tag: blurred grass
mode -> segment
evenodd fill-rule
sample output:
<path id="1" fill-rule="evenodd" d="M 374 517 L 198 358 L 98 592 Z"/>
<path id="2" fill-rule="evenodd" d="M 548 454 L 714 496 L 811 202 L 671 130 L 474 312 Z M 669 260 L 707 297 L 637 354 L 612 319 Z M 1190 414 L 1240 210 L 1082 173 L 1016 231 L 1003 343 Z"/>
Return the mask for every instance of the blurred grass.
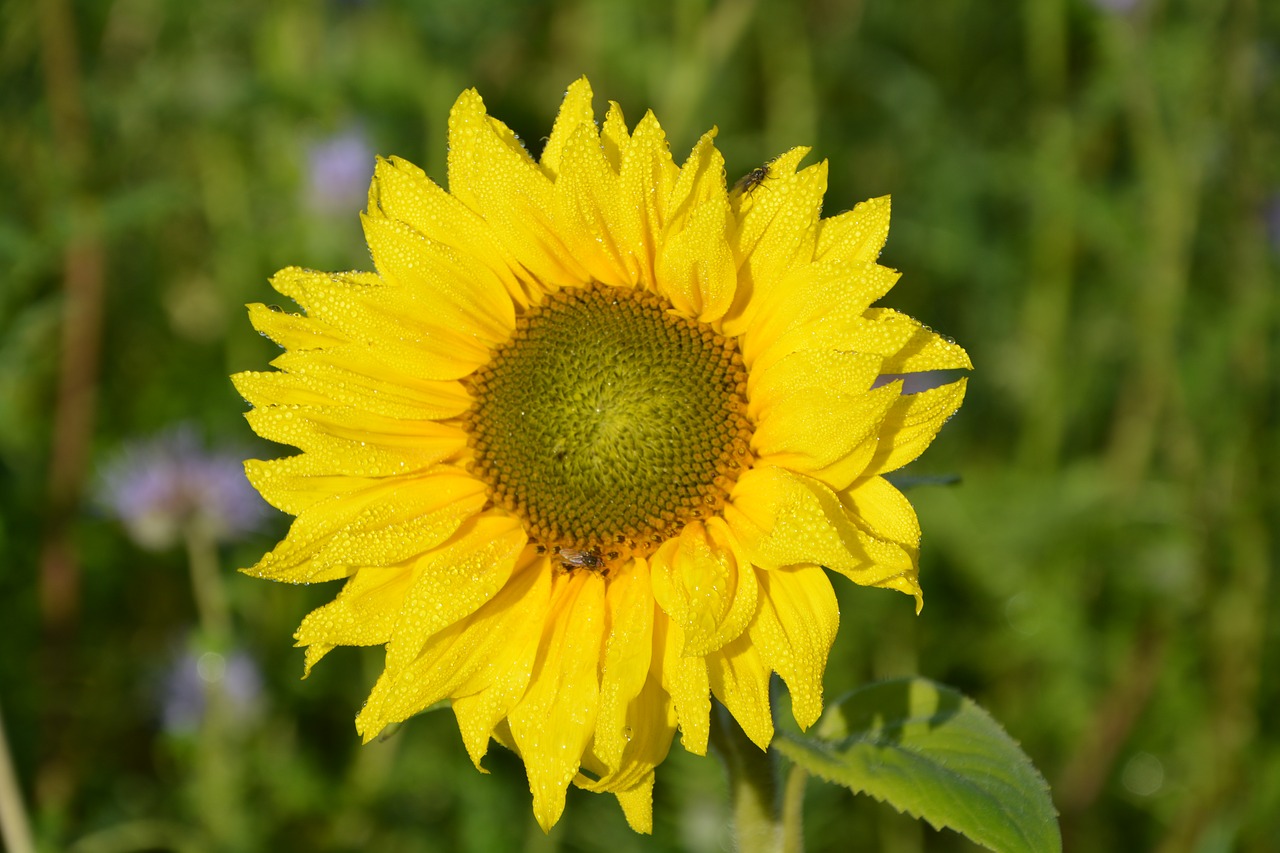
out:
<path id="1" fill-rule="evenodd" d="M 840 585 L 844 623 L 826 678 L 832 696 L 870 677 L 919 672 L 969 691 L 1011 730 L 1053 783 L 1070 850 L 1269 851 L 1280 814 L 1280 716 L 1275 529 L 1278 513 L 1277 246 L 1266 230 L 1280 198 L 1280 8 L 1260 0 L 1159 2 L 862 0 L 627 2 L 229 2 L 8 0 L 0 8 L 0 162 L 7 191 L 0 198 L 0 611 L 0 701 L 43 850 L 214 850 L 202 828 L 223 820 L 196 783 L 209 774 L 196 740 L 161 730 L 153 683 L 196 620 L 181 555 L 142 553 L 82 499 L 97 462 L 126 439 L 190 419 L 219 441 L 249 441 L 227 373 L 262 367 L 274 352 L 243 320 L 243 303 L 273 299 L 264 279 L 279 267 L 368 268 L 356 211 L 324 212 L 307 198 L 309 145 L 356 126 L 382 154 L 401 154 L 444 180 L 446 111 L 468 85 L 537 152 L 566 85 L 582 73 L 634 123 L 652 106 L 681 160 L 700 132 L 717 124 L 731 179 L 795 144 L 830 160 L 829 213 L 892 192 L 895 221 L 883 261 L 905 272 L 888 302 L 963 342 L 977 365 L 965 406 L 913 472 L 961 474 L 961 484 L 913 491 L 923 524 L 926 609 L 918 619 L 901 597 Z M 449 714 L 425 714 L 385 743 L 360 748 L 350 722 L 379 666 L 375 651 L 335 653 L 306 683 L 288 639 L 301 616 L 333 591 L 279 587 L 228 575 L 239 641 L 263 668 L 267 710 L 234 736 L 229 807 L 238 815 L 241 850 L 721 850 L 724 815 L 715 763 L 675 751 L 659 772 L 654 839 L 632 836 L 612 800 L 572 791 L 567 816 L 547 839 L 534 826 L 519 762 L 495 747 L 488 777 L 471 770 Z M 807 821 L 810 849 L 953 850 L 971 848 L 842 792 L 811 786 Z M 250 564 L 283 528 L 223 552 L 226 567 Z"/>

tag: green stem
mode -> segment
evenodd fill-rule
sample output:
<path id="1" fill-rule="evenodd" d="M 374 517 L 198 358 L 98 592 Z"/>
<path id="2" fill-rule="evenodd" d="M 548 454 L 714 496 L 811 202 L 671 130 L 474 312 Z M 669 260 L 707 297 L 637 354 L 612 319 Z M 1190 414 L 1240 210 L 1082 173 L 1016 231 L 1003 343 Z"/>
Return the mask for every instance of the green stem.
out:
<path id="1" fill-rule="evenodd" d="M 722 704 L 715 703 L 711 717 L 710 742 L 724 762 L 730 790 L 736 853 L 799 853 L 800 848 L 789 845 L 781 812 L 775 761 L 776 753 L 763 751 L 749 739 Z"/>
<path id="2" fill-rule="evenodd" d="M 782 815 L 783 821 L 783 853 L 803 853 L 804 846 L 803 825 L 803 810 L 805 789 L 809 774 L 801 767 L 793 765 L 788 775 L 783 797 Z"/>
<path id="3" fill-rule="evenodd" d="M 0 715 L 0 837 L 4 842 L 4 848 L 12 853 L 34 853 L 36 847 L 10 752 L 3 724 L 3 717 Z"/>
<path id="4" fill-rule="evenodd" d="M 185 537 L 193 594 L 197 609 L 200 626 L 206 637 L 219 652 L 226 652 L 231 633 L 230 612 L 224 587 L 219 571 L 216 543 L 204 525 L 197 521 L 186 525 Z"/>

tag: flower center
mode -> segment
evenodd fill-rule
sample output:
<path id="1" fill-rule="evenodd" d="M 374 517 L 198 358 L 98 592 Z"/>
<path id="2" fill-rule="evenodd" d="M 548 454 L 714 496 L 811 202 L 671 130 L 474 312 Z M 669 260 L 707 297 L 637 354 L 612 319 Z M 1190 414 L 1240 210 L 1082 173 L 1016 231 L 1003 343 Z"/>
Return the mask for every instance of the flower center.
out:
<path id="1" fill-rule="evenodd" d="M 520 516 L 535 544 L 558 553 L 563 567 L 604 569 L 634 553 L 645 557 L 689 522 L 720 510 L 740 472 L 749 464 L 750 425 L 746 416 L 746 369 L 733 341 L 698 322 L 675 315 L 665 301 L 652 293 L 593 284 L 583 288 L 561 290 L 519 318 L 514 333 L 470 379 L 474 405 L 464 420 L 475 459 L 474 472 L 489 485 L 493 502 Z"/>

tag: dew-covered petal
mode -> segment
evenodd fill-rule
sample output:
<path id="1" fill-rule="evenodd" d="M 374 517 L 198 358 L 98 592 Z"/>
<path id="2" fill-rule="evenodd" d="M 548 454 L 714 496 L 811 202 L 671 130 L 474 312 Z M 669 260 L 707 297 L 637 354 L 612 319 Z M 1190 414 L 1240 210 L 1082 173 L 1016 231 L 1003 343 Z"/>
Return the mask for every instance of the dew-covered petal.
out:
<path id="1" fill-rule="evenodd" d="M 931 442 L 943 425 L 955 412 L 963 401 L 968 380 L 963 379 L 916 394 L 901 396 L 890 409 L 882 423 L 879 447 L 864 471 L 866 475 L 882 474 L 896 470 L 917 458 Z"/>
<path id="2" fill-rule="evenodd" d="M 728 227 L 730 213 L 723 175 L 723 158 L 713 143 L 714 133 L 708 133 L 701 138 L 680 170 L 663 210 L 666 220 L 657 244 L 655 269 L 659 291 L 682 313 L 708 323 L 718 321 L 732 303 L 736 289 L 736 271 Z"/>
<path id="3" fill-rule="evenodd" d="M 769 686 L 771 671 L 763 661 L 749 634 L 744 634 L 706 657 L 711 691 L 732 715 L 750 739 L 763 750 L 767 748 L 772 739 L 774 731 L 770 707 Z"/>
<path id="4" fill-rule="evenodd" d="M 839 572 L 859 584 L 897 589 L 919 598 L 918 571 L 912 556 L 899 545 L 878 539 L 857 527 L 833 490 L 814 479 L 782 469 L 757 467 L 742 474 L 724 511 L 732 533 L 752 562 L 767 570 L 802 564 L 818 564 Z"/>
<path id="5" fill-rule="evenodd" d="M 514 304 L 508 291 L 499 280 L 450 245 L 427 238 L 406 223 L 373 212 L 362 217 L 365 235 L 374 263 L 382 279 L 397 286 L 385 291 L 383 310 L 399 319 L 403 328 L 396 333 L 406 340 L 412 335 L 415 342 L 424 336 L 455 335 L 468 346 L 484 349 L 507 338 L 515 326 Z"/>
<path id="6" fill-rule="evenodd" d="M 630 230 L 634 228 L 639 234 L 637 241 L 643 247 L 638 259 L 640 265 L 638 284 L 659 293 L 655 271 L 657 255 L 666 229 L 668 200 L 672 197 L 680 172 L 672 158 L 665 134 L 652 112 L 647 112 L 635 129 L 621 155 L 620 188 L 620 207 L 624 214 L 620 240 L 631 243 Z M 630 215 L 635 217 L 634 224 L 629 220 Z"/>
<path id="7" fill-rule="evenodd" d="M 863 322 L 852 329 L 850 345 L 860 351 L 879 354 L 885 358 L 881 371 L 888 374 L 901 374 L 950 369 L 972 369 L 972 364 L 966 352 L 957 344 L 944 338 L 906 315 L 884 308 L 873 308 L 865 312 Z"/>
<path id="8" fill-rule="evenodd" d="M 566 145 L 583 124 L 594 126 L 593 93 L 586 76 L 572 82 L 568 87 L 539 161 L 544 172 L 552 179 L 557 179 L 562 171 L 562 161 Z"/>
<path id="9" fill-rule="evenodd" d="M 577 774 L 584 752 L 592 736 L 597 717 L 599 697 L 598 669 L 605 628 L 605 582 L 597 572 L 578 571 L 561 574 L 554 579 L 551 606 L 527 691 L 507 717 L 510 730 L 528 773 L 535 817 L 546 832 L 554 825 L 563 811 L 567 787 Z"/>
<path id="10" fill-rule="evenodd" d="M 253 406 L 299 406 L 342 407 L 379 417 L 406 420 L 435 420 L 457 416 L 468 409 L 472 401 L 459 382 L 427 380 L 389 381 L 385 373 L 375 376 L 356 372 L 334 363 L 322 353 L 304 351 L 284 353 L 273 361 L 276 371 L 245 371 L 231 376 L 237 391 Z"/>
<path id="11" fill-rule="evenodd" d="M 616 101 L 610 101 L 608 110 L 600 132 L 601 145 L 612 170 L 617 174 L 621 174 L 622 152 L 626 150 L 630 143 L 630 134 L 627 128 L 621 107 Z"/>
<path id="12" fill-rule="evenodd" d="M 254 329 L 280 346 L 293 351 L 303 351 L 338 348 L 350 343 L 349 339 L 339 330 L 328 324 L 307 316 L 285 312 L 277 306 L 255 303 L 247 305 L 250 321 Z"/>
<path id="13" fill-rule="evenodd" d="M 671 697 L 675 708 L 684 749 L 695 754 L 705 755 L 709 736 L 710 692 L 706 659 L 701 656 L 684 656 L 682 652 L 684 647 L 683 631 L 658 609 L 654 623 L 654 662 L 660 666 L 659 674 L 662 686 Z"/>
<path id="14" fill-rule="evenodd" d="M 778 673 L 787 685 L 792 699 L 793 715 L 801 728 L 808 728 L 820 717 L 823 705 L 823 678 L 829 650 L 835 638 L 839 622 L 839 610 L 833 589 L 824 571 L 816 566 L 798 566 L 789 568 L 757 572 L 761 591 L 759 612 L 749 629 L 750 640 L 758 650 L 763 666 Z"/>
<path id="15" fill-rule="evenodd" d="M 717 320 L 725 313 L 733 299 L 736 285 L 734 258 L 725 234 L 729 212 L 728 202 L 720 198 L 713 198 L 702 203 L 692 210 L 680 230 L 670 229 L 658 249 L 656 276 L 663 293 L 677 310 L 708 324 Z"/>
<path id="16" fill-rule="evenodd" d="M 624 751 L 634 735 L 634 724 L 628 721 L 629 710 L 648 679 L 652 660 L 654 607 L 647 562 L 638 558 L 607 583 L 607 631 L 601 670 L 599 710 L 592 749 L 607 770 L 615 770 L 622 766 Z"/>
<path id="17" fill-rule="evenodd" d="M 889 230 L 891 206 L 890 197 L 886 195 L 861 202 L 851 210 L 819 222 L 815 261 L 840 260 L 851 262 L 872 262 L 878 258 L 886 242 Z"/>
<path id="18" fill-rule="evenodd" d="M 450 113 L 448 171 L 450 192 L 491 226 L 504 248 L 526 268 L 534 279 L 549 288 L 586 280 L 586 273 L 564 246 L 554 215 L 554 189 L 552 180 L 535 164 L 511 131 L 502 123 L 486 114 L 482 99 L 473 89 L 460 96 Z"/>
<path id="19" fill-rule="evenodd" d="M 351 345 L 332 349 L 344 355 L 344 363 L 357 372 L 376 375 L 381 365 L 412 365 L 415 373 L 427 379 L 448 380 L 465 376 L 487 357 L 483 342 L 476 338 L 476 330 L 461 326 L 449 327 L 421 315 L 403 311 L 396 303 L 395 292 L 402 289 L 371 273 L 318 273 L 298 268 L 287 268 L 273 276 L 272 285 L 304 308 L 309 316 L 340 332 Z"/>
<path id="20" fill-rule="evenodd" d="M 459 454 L 466 445 L 466 435 L 456 427 L 432 421 L 414 421 L 386 418 L 353 408 L 305 406 L 264 406 L 247 413 L 246 417 L 255 433 L 268 440 L 297 447 L 316 458 L 327 473 L 367 477 L 385 477 L 421 471 Z"/>
<path id="21" fill-rule="evenodd" d="M 482 287 L 488 287 L 488 278 L 496 279 L 518 305 L 527 306 L 530 299 L 530 284 L 519 261 L 503 247 L 493 230 L 482 218 L 429 178 L 421 169 L 405 160 L 395 156 L 384 159 L 379 157 L 369 195 L 369 211 L 404 223 L 428 240 L 452 248 L 458 256 L 469 259 L 468 273 Z"/>
<path id="22" fill-rule="evenodd" d="M 770 291 L 786 281 L 790 269 L 812 262 L 821 207 L 827 184 L 827 165 L 825 161 L 796 173 L 796 167 L 808 152 L 809 148 L 794 148 L 768 164 L 768 176 L 763 183 L 736 196 L 738 204 L 738 226 L 730 237 L 739 268 L 736 299 L 725 320 L 724 332 L 736 336 L 744 333 L 760 314 L 760 308 L 770 300 Z"/>
<path id="23" fill-rule="evenodd" d="M 754 569 L 739 553 L 723 518 L 713 517 L 705 524 L 693 522 L 685 526 L 680 535 L 663 544 L 664 558 L 654 564 L 662 572 L 654 575 L 654 597 L 670 618 L 682 627 L 684 638 L 683 656 L 704 655 L 719 648 L 742 633 L 756 609 L 756 587 Z"/>
<path id="24" fill-rule="evenodd" d="M 880 357 L 858 353 L 829 351 L 799 351 L 779 361 L 766 370 L 751 373 L 755 382 L 749 412 L 758 424 L 750 444 L 761 464 L 778 466 L 810 475 L 839 490 L 863 473 L 875 453 L 881 432 L 881 425 L 898 396 L 898 387 L 871 388 L 879 373 Z"/>
<path id="25" fill-rule="evenodd" d="M 312 504 L 295 519 L 285 540 L 247 572 L 256 576 L 295 583 L 314 582 L 347 576 L 355 567 L 390 565 L 418 556 L 447 539 L 465 519 L 478 513 L 486 501 L 486 487 L 470 475 L 446 468 L 424 474 L 379 480 L 358 490 Z M 271 484 L 249 471 L 253 485 L 266 495 L 272 491 Z"/>
<path id="26" fill-rule="evenodd" d="M 884 477 L 874 476 L 859 482 L 840 494 L 841 500 L 859 520 L 865 526 L 879 538 L 897 543 L 913 555 L 918 553 L 921 531 L 916 512 L 908 499 Z"/>
<path id="27" fill-rule="evenodd" d="M 407 666 L 419 655 L 429 637 L 474 612 L 491 598 L 509 579 L 517 559 L 527 543 L 527 536 L 519 520 L 505 515 L 487 514 L 468 519 L 447 542 L 420 558 L 415 565 L 415 583 L 403 593 L 402 607 L 387 646 L 386 669 L 395 670 Z"/>
<path id="28" fill-rule="evenodd" d="M 816 349 L 857 350 L 850 339 L 864 322 L 863 314 L 869 305 L 889 291 L 900 275 L 896 271 L 873 263 L 827 260 L 797 268 L 780 287 L 766 290 L 758 296 L 753 323 L 743 333 L 741 338 L 743 358 L 753 371 L 767 369 L 776 361 L 799 349 Z"/>
<path id="29" fill-rule="evenodd" d="M 637 228 L 623 229 L 623 222 L 634 222 L 635 211 L 625 212 L 619 197 L 619 178 L 608 162 L 596 128 L 591 124 L 582 124 L 572 133 L 564 146 L 561 171 L 555 185 L 555 201 L 558 220 L 561 224 L 561 236 L 567 248 L 584 268 L 591 279 L 614 286 L 632 286 L 639 278 L 639 258 L 642 252 Z"/>
<path id="30" fill-rule="evenodd" d="M 550 577 L 544 560 L 522 559 L 506 584 L 469 618 L 453 624 L 430 638 L 417 659 L 403 669 L 383 671 L 355 723 L 367 743 L 390 723 L 402 721 L 442 699 L 451 697 L 465 745 L 478 768 L 493 729 L 526 690 L 545 619 L 550 589 Z"/>
<path id="31" fill-rule="evenodd" d="M 316 653 L 308 652 L 305 675 L 325 652 L 337 645 L 364 646 L 385 644 L 390 638 L 405 594 L 413 583 L 414 573 L 410 565 L 384 567 L 368 567 L 358 570 L 346 583 L 334 601 L 314 610 L 306 616 L 295 634 L 297 646 L 320 646 Z"/>
<path id="32" fill-rule="evenodd" d="M 652 834 L 652 797 L 655 775 L 651 770 L 641 782 L 626 790 L 613 792 L 623 811 L 628 824 L 633 831 L 644 834 Z"/>

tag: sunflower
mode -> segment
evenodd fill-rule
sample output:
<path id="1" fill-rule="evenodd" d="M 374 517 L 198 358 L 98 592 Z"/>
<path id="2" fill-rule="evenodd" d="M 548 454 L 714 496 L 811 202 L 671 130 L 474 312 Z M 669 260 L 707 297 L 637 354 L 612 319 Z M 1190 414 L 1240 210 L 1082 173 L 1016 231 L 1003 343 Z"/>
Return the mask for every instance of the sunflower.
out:
<path id="1" fill-rule="evenodd" d="M 540 160 L 470 92 L 462 93 L 449 115 L 448 192 L 403 159 L 379 160 L 363 222 L 376 273 L 324 273 L 289 267 L 271 281 L 306 313 L 250 305 L 252 325 L 284 348 L 271 370 L 234 376 L 257 434 L 303 451 L 285 459 L 246 462 L 249 478 L 271 504 L 297 517 L 286 538 L 247 573 L 292 584 L 347 579 L 335 600 L 307 615 L 296 634 L 308 670 L 335 646 L 385 646 L 385 666 L 355 724 L 365 740 L 441 700 L 449 699 L 468 753 L 479 769 L 492 738 L 522 756 L 538 822 L 547 829 L 561 817 L 568 785 L 615 794 L 632 828 L 650 832 L 654 774 L 679 728 L 685 749 L 705 753 L 713 695 L 763 750 L 773 737 L 768 686 L 773 672 L 785 680 L 799 726 L 814 724 L 822 709 L 822 677 L 839 616 L 829 573 L 922 598 L 917 578 L 919 527 L 911 504 L 883 476 L 917 457 L 963 400 L 963 379 L 915 395 L 903 393 L 902 375 L 971 367 L 962 348 L 877 302 L 899 276 L 876 262 L 888 231 L 889 200 L 882 197 L 822 220 L 827 163 L 797 169 L 808 148 L 789 150 L 730 189 L 710 131 L 679 167 L 652 112 L 629 131 L 616 102 L 597 127 L 587 80 L 570 85 Z"/>

